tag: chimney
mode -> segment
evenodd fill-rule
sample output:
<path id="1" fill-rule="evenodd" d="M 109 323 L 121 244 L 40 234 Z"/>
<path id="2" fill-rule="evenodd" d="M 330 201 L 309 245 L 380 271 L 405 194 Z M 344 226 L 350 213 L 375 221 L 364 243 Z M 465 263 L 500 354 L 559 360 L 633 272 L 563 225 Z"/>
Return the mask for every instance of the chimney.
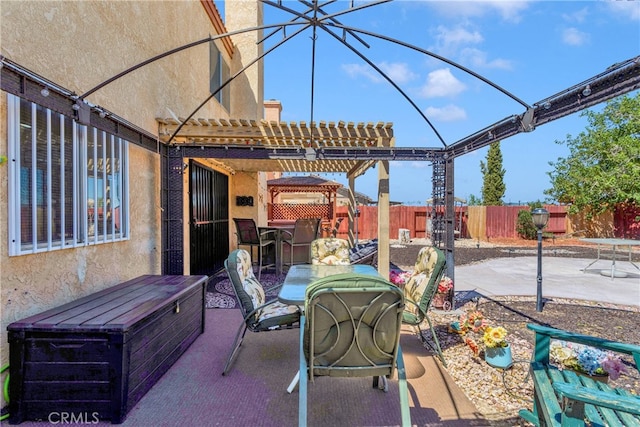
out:
<path id="1" fill-rule="evenodd" d="M 277 100 L 272 99 L 264 102 L 264 110 L 265 120 L 270 121 L 280 122 L 280 119 L 282 108 L 281 102 Z"/>

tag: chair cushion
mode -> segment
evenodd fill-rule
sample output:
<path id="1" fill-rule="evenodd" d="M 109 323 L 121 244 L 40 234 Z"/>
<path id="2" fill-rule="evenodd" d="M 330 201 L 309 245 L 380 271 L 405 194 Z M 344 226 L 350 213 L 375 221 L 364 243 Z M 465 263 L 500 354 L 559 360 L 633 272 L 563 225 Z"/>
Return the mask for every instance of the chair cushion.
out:
<path id="1" fill-rule="evenodd" d="M 373 260 L 373 255 L 377 254 L 378 248 L 378 239 L 374 239 L 364 244 L 359 244 L 354 247 L 350 249 L 350 260 L 352 264 L 364 263 L 364 261 L 369 261 Z"/>
<path id="2" fill-rule="evenodd" d="M 252 267 L 251 258 L 248 252 L 242 249 L 238 249 L 232 253 L 232 261 L 236 261 L 234 271 L 237 273 L 237 280 L 241 285 L 241 289 L 238 289 L 237 285 L 232 277 L 232 281 L 238 294 L 240 301 L 244 308 L 246 314 L 265 303 L 266 299 L 263 287 L 254 275 Z M 256 315 L 256 320 L 259 319 L 260 311 Z M 232 264 L 230 268 L 234 268 Z"/>
<path id="3" fill-rule="evenodd" d="M 268 305 L 261 310 L 260 315 L 258 319 L 258 323 L 255 327 L 255 329 L 276 329 L 283 325 L 289 325 L 299 321 L 300 317 L 299 309 L 297 306 L 284 304 L 278 301 L 274 301 L 273 303 Z"/>
<path id="4" fill-rule="evenodd" d="M 237 249 L 230 254 L 229 259 L 229 276 L 240 301 L 244 317 L 256 308 L 266 304 L 266 299 L 264 290 L 262 286 L 255 276 L 251 264 L 251 258 L 248 252 L 243 249 Z M 274 300 L 268 305 L 257 311 L 254 316 L 252 322 L 252 329 L 257 330 L 274 329 L 281 325 L 289 325 L 298 321 L 300 316 L 298 307 L 294 305 L 286 305 Z"/>
<path id="5" fill-rule="evenodd" d="M 313 330 L 313 375 L 352 376 L 364 376 L 387 375 L 392 372 L 395 351 L 398 344 L 400 328 L 399 314 L 403 306 L 403 294 L 399 289 L 384 279 L 373 276 L 353 274 L 340 274 L 318 280 L 307 288 L 306 299 L 307 321 L 304 333 L 304 353 L 309 359 L 311 348 L 311 330 Z"/>
<path id="6" fill-rule="evenodd" d="M 444 254 L 440 250 L 433 247 L 424 247 L 419 252 L 414 268 L 414 270 L 404 287 L 405 298 L 407 302 L 403 316 L 403 322 L 411 324 L 417 324 L 421 322 L 428 309 L 432 299 L 436 291 L 440 277 L 444 274 L 445 264 Z"/>
<path id="7" fill-rule="evenodd" d="M 315 265 L 350 265 L 349 249 L 349 245 L 347 241 L 343 239 L 333 238 L 325 238 L 314 240 L 311 244 L 311 262 Z"/>

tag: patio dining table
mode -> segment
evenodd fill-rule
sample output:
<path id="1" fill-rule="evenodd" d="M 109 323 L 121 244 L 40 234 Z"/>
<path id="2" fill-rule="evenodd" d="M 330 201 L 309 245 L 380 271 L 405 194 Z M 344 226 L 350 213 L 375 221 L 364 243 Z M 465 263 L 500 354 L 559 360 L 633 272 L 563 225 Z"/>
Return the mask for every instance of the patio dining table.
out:
<path id="1" fill-rule="evenodd" d="M 612 253 L 612 261 L 610 269 L 600 271 L 602 275 L 610 276 L 612 280 L 616 277 L 626 277 L 627 273 L 616 269 L 616 259 L 617 251 L 622 247 L 627 247 L 627 261 L 637 269 L 640 270 L 639 266 L 632 262 L 631 253 L 632 255 L 632 247 L 636 246 L 640 246 L 640 240 L 616 238 L 581 238 L 580 240 L 588 243 L 597 244 L 597 258 L 584 268 L 582 271 L 586 272 L 588 267 L 589 267 L 601 259 L 601 247 L 611 247 Z"/>
<path id="2" fill-rule="evenodd" d="M 377 269 L 373 266 L 364 264 L 346 265 L 321 265 L 299 264 L 291 267 L 288 272 L 279 293 L 278 298 L 280 302 L 291 305 L 297 305 L 303 307 L 305 303 L 305 292 L 308 285 L 322 278 L 333 275 L 347 273 L 363 274 L 375 276 L 379 276 Z"/>
<path id="3" fill-rule="evenodd" d="M 304 314 L 305 294 L 307 286 L 319 279 L 333 275 L 347 273 L 352 273 L 379 276 L 379 273 L 374 266 L 361 264 L 351 265 L 316 265 L 305 264 L 301 265 L 295 265 L 290 268 L 288 272 L 278 295 L 278 300 L 285 304 L 302 306 L 300 322 L 300 342 L 299 347 L 300 357 L 305 357 L 304 352 L 303 345 L 305 318 Z M 306 426 L 306 401 L 307 375 L 300 375 L 299 370 L 291 382 L 287 389 L 290 394 L 298 383 L 299 386 L 299 426 Z"/>

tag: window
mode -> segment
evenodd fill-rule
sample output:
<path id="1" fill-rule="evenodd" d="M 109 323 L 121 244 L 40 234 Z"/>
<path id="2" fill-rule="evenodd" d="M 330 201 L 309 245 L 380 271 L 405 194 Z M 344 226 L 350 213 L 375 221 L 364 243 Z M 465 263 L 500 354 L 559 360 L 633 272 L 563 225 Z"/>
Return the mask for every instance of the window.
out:
<path id="1" fill-rule="evenodd" d="M 36 104 L 8 94 L 9 190 L 9 255 L 20 255 L 129 239 L 128 174 L 128 142 L 98 129 L 77 124 L 74 120 Z"/>
<path id="2" fill-rule="evenodd" d="M 228 65 L 224 61 L 221 53 L 216 44 L 212 41 L 210 44 L 210 92 L 213 93 L 225 82 L 230 78 L 230 70 Z M 222 106 L 226 108 L 227 111 L 230 111 L 230 84 L 228 84 L 214 96 Z"/>

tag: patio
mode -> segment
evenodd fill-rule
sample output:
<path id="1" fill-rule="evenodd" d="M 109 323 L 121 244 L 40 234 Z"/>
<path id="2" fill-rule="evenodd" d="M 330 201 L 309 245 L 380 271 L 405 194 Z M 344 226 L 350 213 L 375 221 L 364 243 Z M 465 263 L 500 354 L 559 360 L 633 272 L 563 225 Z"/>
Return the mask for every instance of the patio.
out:
<path id="1" fill-rule="evenodd" d="M 124 426 L 216 425 L 223 426 L 249 425 L 272 426 L 297 426 L 298 393 L 287 394 L 286 389 L 297 370 L 298 329 L 268 333 L 247 333 L 242 350 L 227 377 L 220 375 L 235 332 L 241 320 L 240 311 L 236 309 L 206 309 L 206 330 L 176 363 L 129 413 Z M 429 350 L 424 348 L 409 328 L 404 328 L 402 342 L 409 386 L 412 425 L 468 426 L 507 425 L 494 423 L 513 419 L 515 410 L 527 406 L 527 402 L 513 402 L 509 404 L 502 378 L 493 369 L 473 363 L 466 348 L 452 343 L 460 341 L 452 335 L 443 343 L 450 368 L 446 371 Z M 377 426 L 400 425 L 400 412 L 397 382 L 391 381 L 388 395 L 373 389 L 368 379 L 317 378 L 309 387 L 309 425 L 356 426 Z M 457 268 L 457 288 L 460 293 L 479 292 L 491 298 L 500 295 L 529 295 L 530 288 L 513 289 L 513 283 L 533 283 L 533 278 L 519 277 L 531 257 L 514 257 L 508 254 L 503 258 Z M 613 280 L 604 276 L 582 273 L 579 268 L 585 265 L 585 258 L 549 257 L 545 259 L 545 283 L 553 298 L 567 296 L 554 282 L 570 272 L 575 284 L 592 292 L 614 287 L 618 292 L 597 293 L 610 298 L 623 293 L 628 302 L 637 300 L 637 290 L 632 279 Z M 633 323 L 639 307 L 628 307 L 624 310 L 615 310 L 608 298 L 599 304 L 587 303 L 584 319 L 593 319 L 593 327 L 610 324 L 604 336 L 634 343 L 638 340 L 630 335 L 628 328 L 621 327 L 627 318 Z M 517 357 L 524 362 L 530 358 L 530 344 L 519 334 L 516 326 L 532 320 L 562 328 L 573 327 L 560 321 L 554 313 L 554 305 L 551 301 L 542 313 L 529 314 L 528 320 L 513 317 L 502 312 L 496 317 L 507 325 L 517 349 Z M 477 289 L 472 284 L 493 270 L 496 261 L 508 261 L 512 273 L 489 274 L 494 279 L 492 288 Z M 491 399 L 485 399 L 486 387 L 480 387 L 477 383 L 489 384 L 495 381 L 500 382 Z M 465 388 L 472 398 L 480 392 L 486 407 L 477 406 L 461 391 Z M 573 324 L 578 318 L 577 306 L 572 306 L 569 322 Z M 451 319 L 447 315 L 442 320 L 435 316 L 436 323 L 440 326 Z M 24 422 L 23 426 L 42 426 L 42 422 Z M 523 313 L 517 301 L 508 305 Z M 522 389 L 518 392 L 523 398 L 529 394 Z M 568 311 L 559 301 L 560 311 Z M 526 266 L 527 275 L 535 269 Z M 90 421 L 91 414 L 80 414 Z M 619 285 L 623 282 L 629 286 L 621 289 Z M 586 325 L 591 324 L 585 320 L 577 322 Z M 497 398 L 503 403 L 490 403 Z M 489 314 L 488 304 L 482 304 Z M 98 423 L 105 427 L 109 422 Z"/>
<path id="2" fill-rule="evenodd" d="M 235 332 L 241 320 L 240 311 L 235 309 L 207 309 L 206 314 L 206 330 L 175 364 L 129 413 L 123 425 L 141 427 L 151 426 L 206 425 L 231 426 L 251 425 L 268 426 L 297 426 L 298 402 L 297 388 L 291 395 L 285 391 L 298 368 L 298 329 L 267 333 L 247 333 L 242 349 L 230 372 L 225 376 L 220 375 Z M 479 426 L 488 424 L 453 381 L 449 375 L 413 334 L 410 329 L 405 329 L 402 339 L 409 388 L 412 424 L 416 425 Z M 391 381 L 388 394 L 372 389 L 370 379 L 325 378 L 309 383 L 308 425 L 355 426 L 379 426 L 400 425 L 400 410 L 397 382 Z M 41 422 L 23 422 L 22 426 L 39 426 L 48 421 Z M 108 421 L 93 425 L 111 425 Z M 91 421 L 91 414 L 85 414 L 87 421 Z"/>

